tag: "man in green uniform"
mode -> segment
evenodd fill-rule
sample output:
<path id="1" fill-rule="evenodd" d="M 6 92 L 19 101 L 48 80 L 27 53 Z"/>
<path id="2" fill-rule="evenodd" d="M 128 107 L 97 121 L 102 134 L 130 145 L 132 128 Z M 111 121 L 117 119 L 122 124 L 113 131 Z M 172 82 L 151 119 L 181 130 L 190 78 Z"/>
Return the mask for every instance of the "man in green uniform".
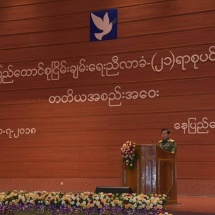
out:
<path id="1" fill-rule="evenodd" d="M 177 146 L 175 141 L 171 139 L 170 138 L 170 130 L 166 128 L 162 129 L 161 132 L 162 140 L 159 141 L 158 144 L 163 150 L 173 153 L 176 153 Z"/>

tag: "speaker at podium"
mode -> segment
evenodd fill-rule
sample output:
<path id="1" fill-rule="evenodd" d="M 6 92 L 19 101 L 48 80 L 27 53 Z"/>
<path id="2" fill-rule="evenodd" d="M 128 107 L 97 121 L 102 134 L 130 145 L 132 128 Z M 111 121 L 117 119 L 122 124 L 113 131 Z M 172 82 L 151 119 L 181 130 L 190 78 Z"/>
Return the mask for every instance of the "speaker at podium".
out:
<path id="1" fill-rule="evenodd" d="M 176 153 L 168 152 L 162 149 L 156 144 L 143 144 L 141 145 L 136 145 L 136 149 L 138 154 L 138 159 L 135 168 L 131 170 L 122 162 L 122 173 L 121 171 L 122 186 L 130 186 L 135 193 L 140 194 L 140 193 L 147 194 L 153 193 L 156 194 L 165 194 L 169 197 L 168 204 L 177 204 L 177 192 L 176 169 Z"/>

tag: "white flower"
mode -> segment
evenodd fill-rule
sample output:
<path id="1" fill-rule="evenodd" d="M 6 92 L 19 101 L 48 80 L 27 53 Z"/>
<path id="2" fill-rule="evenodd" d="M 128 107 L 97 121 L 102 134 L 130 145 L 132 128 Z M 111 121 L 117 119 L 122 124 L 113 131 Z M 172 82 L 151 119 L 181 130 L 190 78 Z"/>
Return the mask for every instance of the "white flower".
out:
<path id="1" fill-rule="evenodd" d="M 161 205 L 157 205 L 158 209 L 162 209 L 164 207 Z"/>
<path id="2" fill-rule="evenodd" d="M 46 201 L 45 203 L 46 205 L 50 205 L 50 202 Z"/>

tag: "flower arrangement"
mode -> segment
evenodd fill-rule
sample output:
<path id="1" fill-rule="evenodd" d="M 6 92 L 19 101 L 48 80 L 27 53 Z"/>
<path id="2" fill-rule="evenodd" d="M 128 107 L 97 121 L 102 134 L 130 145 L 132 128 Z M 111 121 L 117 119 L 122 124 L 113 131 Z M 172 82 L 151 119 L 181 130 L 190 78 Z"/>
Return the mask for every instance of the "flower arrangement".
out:
<path id="1" fill-rule="evenodd" d="M 124 144 L 123 145 L 121 149 L 122 158 L 125 164 L 129 169 L 133 169 L 135 166 L 136 162 L 138 158 L 137 152 L 136 149 L 136 143 L 131 141 L 128 141 Z"/>
<path id="2" fill-rule="evenodd" d="M 163 215 L 168 215 L 168 213 L 164 210 L 163 206 L 167 200 L 167 195 L 159 195 L 153 194 L 149 195 L 139 194 L 141 195 L 131 194 L 116 194 L 116 195 L 109 193 L 108 194 L 102 193 L 96 194 L 91 192 L 75 193 L 48 192 L 44 191 L 40 192 L 34 192 L 14 191 L 12 192 L 0 192 L 0 214 L 13 214 L 17 212 L 28 212 L 33 210 L 39 213 L 47 213 L 52 215 L 59 214 L 76 214 L 83 213 L 87 215 L 98 214 L 122 214 L 126 215 L 128 214 Z"/>

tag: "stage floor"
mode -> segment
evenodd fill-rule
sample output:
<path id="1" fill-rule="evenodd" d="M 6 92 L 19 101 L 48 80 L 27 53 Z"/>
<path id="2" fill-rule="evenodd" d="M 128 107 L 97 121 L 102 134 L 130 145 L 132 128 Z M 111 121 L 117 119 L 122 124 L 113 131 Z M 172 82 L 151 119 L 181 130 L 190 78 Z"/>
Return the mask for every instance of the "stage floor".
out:
<path id="1" fill-rule="evenodd" d="M 213 215 L 211 214 L 215 215 L 215 196 L 194 196 L 182 195 L 178 195 L 178 204 L 176 205 L 167 205 L 166 208 L 167 211 L 173 213 L 173 215 Z"/>

